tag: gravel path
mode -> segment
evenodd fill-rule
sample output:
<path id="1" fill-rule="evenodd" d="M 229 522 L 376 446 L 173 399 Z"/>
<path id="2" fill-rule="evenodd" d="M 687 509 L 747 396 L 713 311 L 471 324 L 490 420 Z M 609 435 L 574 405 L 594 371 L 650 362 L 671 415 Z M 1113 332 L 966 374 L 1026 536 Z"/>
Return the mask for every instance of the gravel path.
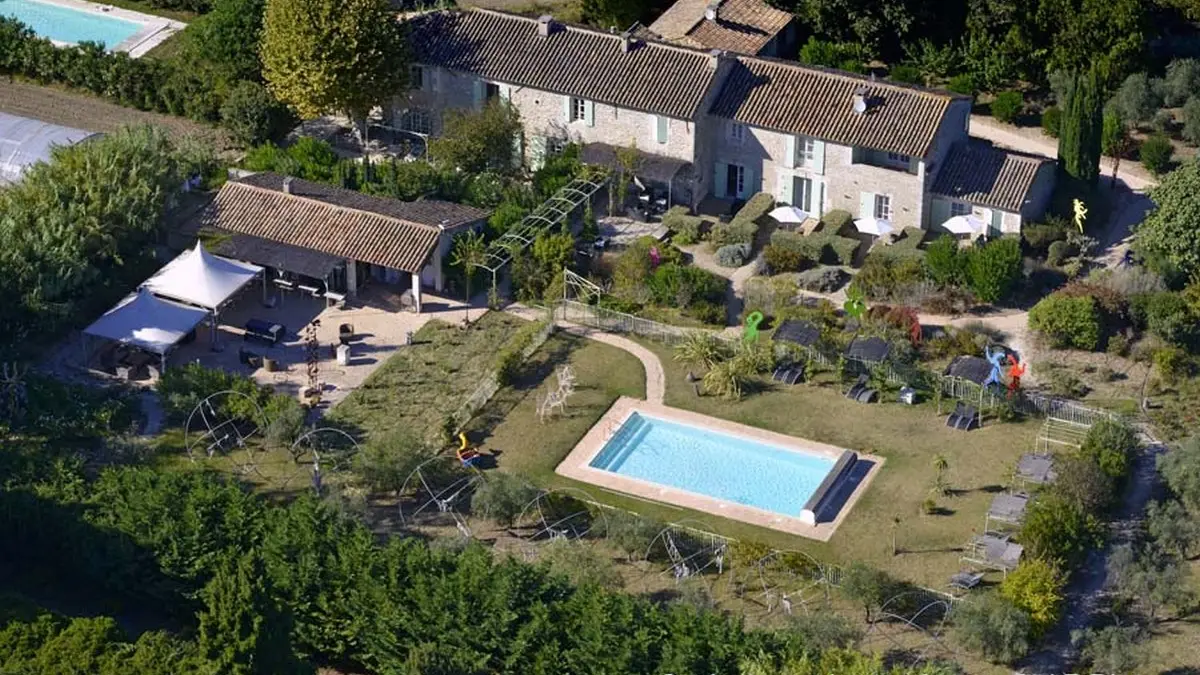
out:
<path id="1" fill-rule="evenodd" d="M 1142 430 L 1143 449 L 1135 459 L 1133 470 L 1123 501 L 1114 518 L 1109 524 L 1109 538 L 1105 548 L 1090 552 L 1085 562 L 1076 572 L 1067 590 L 1063 619 L 1047 637 L 1042 650 L 1027 657 L 1018 667 L 1018 673 L 1033 675 L 1065 673 L 1078 656 L 1070 640 L 1071 632 L 1086 628 L 1091 624 L 1104 594 L 1108 556 L 1117 547 L 1134 541 L 1141 527 L 1146 506 L 1157 485 L 1156 457 L 1167 450 L 1166 446 L 1152 437 L 1147 429 Z"/>

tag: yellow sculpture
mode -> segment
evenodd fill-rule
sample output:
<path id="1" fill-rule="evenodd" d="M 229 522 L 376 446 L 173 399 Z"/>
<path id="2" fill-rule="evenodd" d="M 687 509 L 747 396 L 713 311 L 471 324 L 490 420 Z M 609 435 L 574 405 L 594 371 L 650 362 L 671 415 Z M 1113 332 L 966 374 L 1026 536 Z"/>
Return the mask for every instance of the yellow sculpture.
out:
<path id="1" fill-rule="evenodd" d="M 1081 199 L 1075 198 L 1073 201 L 1074 217 L 1075 223 L 1080 233 L 1083 234 L 1085 221 L 1088 213 L 1087 207 Z"/>

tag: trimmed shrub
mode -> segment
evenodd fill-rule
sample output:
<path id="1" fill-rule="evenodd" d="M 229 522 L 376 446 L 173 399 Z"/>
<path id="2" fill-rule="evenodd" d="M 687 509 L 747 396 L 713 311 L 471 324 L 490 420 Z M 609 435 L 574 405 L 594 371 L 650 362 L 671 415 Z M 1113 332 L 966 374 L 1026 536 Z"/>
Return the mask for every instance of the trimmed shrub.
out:
<path id="1" fill-rule="evenodd" d="M 1052 217 L 1045 222 L 1028 224 L 1022 227 L 1021 235 L 1027 246 L 1033 251 L 1044 254 L 1052 243 L 1066 240 L 1068 229 L 1067 223 L 1063 219 Z"/>
<path id="2" fill-rule="evenodd" d="M 799 272 L 809 265 L 812 261 L 799 250 L 770 244 L 763 249 L 763 257 L 770 274 L 778 274 L 790 272 Z"/>
<path id="3" fill-rule="evenodd" d="M 723 246 L 716 251 L 716 259 L 719 264 L 724 267 L 734 268 L 742 266 L 746 261 L 750 252 L 750 245 L 747 243 L 737 243 Z"/>
<path id="4" fill-rule="evenodd" d="M 1128 476 L 1133 456 L 1140 445 L 1138 439 L 1136 430 L 1126 424 L 1113 420 L 1106 419 L 1098 422 L 1090 428 L 1079 450 L 1080 455 L 1093 461 L 1110 478 L 1118 485 Z"/>
<path id="5" fill-rule="evenodd" d="M 1163 133 L 1156 133 L 1144 141 L 1139 150 L 1139 158 L 1144 167 L 1156 175 L 1161 175 L 1167 172 L 1171 165 L 1174 152 L 1173 146 L 1168 138 Z"/>
<path id="6" fill-rule="evenodd" d="M 809 291 L 823 293 L 832 293 L 844 286 L 849 277 L 847 273 L 837 267 L 821 267 L 821 268 L 806 270 L 798 275 L 797 282 L 800 287 Z"/>
<path id="7" fill-rule="evenodd" d="M 662 219 L 663 225 L 673 232 L 673 243 L 680 245 L 689 245 L 697 242 L 700 238 L 703 219 L 697 216 L 691 216 L 688 207 L 680 205 L 670 208 Z"/>
<path id="8" fill-rule="evenodd" d="M 749 246 L 752 242 L 759 226 L 754 221 L 734 219 L 731 223 L 717 223 L 712 226 L 709 239 L 710 244 L 714 249 L 735 244 L 745 244 Z"/>
<path id="9" fill-rule="evenodd" d="M 1093 350 L 1099 345 L 1101 334 L 1101 323 L 1100 314 L 1095 299 L 1087 296 L 1075 297 L 1053 294 L 1039 301 L 1029 312 L 1029 327 L 1047 338 L 1054 347 Z"/>
<path id="10" fill-rule="evenodd" d="M 237 142 L 245 146 L 260 144 L 270 140 L 279 134 L 280 128 L 288 116 L 286 111 L 262 85 L 249 81 L 242 81 L 232 88 L 220 109 L 221 124 Z"/>
<path id="11" fill-rule="evenodd" d="M 523 352 L 533 343 L 534 339 L 546 326 L 546 321 L 533 321 L 522 326 L 500 347 L 494 362 L 494 366 L 498 382 L 503 386 L 509 384 L 515 376 L 523 360 Z"/>
<path id="12" fill-rule="evenodd" d="M 853 226 L 853 216 L 849 211 L 837 209 L 828 212 L 821 218 L 822 227 L 821 232 L 836 235 L 840 234 L 845 228 Z"/>
<path id="13" fill-rule="evenodd" d="M 1178 293 L 1166 291 L 1141 296 L 1137 296 L 1136 311 L 1144 323 L 1146 330 L 1167 342 L 1177 346 L 1187 346 L 1195 340 L 1197 319 L 1187 301 Z"/>
<path id="14" fill-rule="evenodd" d="M 481 481 L 471 497 L 471 508 L 474 513 L 490 518 L 509 528 L 529 503 L 540 494 L 540 490 L 514 475 L 501 472 L 488 472 L 487 480 Z"/>
<path id="15" fill-rule="evenodd" d="M 988 593 L 972 602 L 964 602 L 955 608 L 954 617 L 955 636 L 970 651 L 980 654 L 990 661 L 998 663 L 1011 663 L 1023 657 L 1029 652 L 1032 623 L 1029 614 L 998 594 Z"/>
<path id="16" fill-rule="evenodd" d="M 958 241 L 950 235 L 944 235 L 933 241 L 927 248 L 924 260 L 927 275 L 941 286 L 955 285 L 961 282 L 964 275 L 966 258 L 960 251 Z"/>
<path id="17" fill-rule="evenodd" d="M 1054 267 L 1058 267 L 1062 265 L 1066 259 L 1071 253 L 1072 248 L 1068 242 L 1064 240 L 1058 240 L 1050 243 L 1047 249 L 1047 254 L 1046 263 Z"/>
<path id="18" fill-rule="evenodd" d="M 1029 614 L 1032 624 L 1032 635 L 1038 638 L 1060 618 L 1064 596 L 1063 591 L 1066 581 L 1066 574 L 1050 562 L 1037 559 L 1030 559 L 1021 562 L 1015 571 L 1007 575 L 1000 587 L 999 594 Z"/>
<path id="19" fill-rule="evenodd" d="M 1041 117 L 1041 125 L 1045 134 L 1054 138 L 1058 137 L 1061 123 L 1062 113 L 1061 109 L 1055 106 L 1051 106 L 1043 110 Z"/>
<path id="20" fill-rule="evenodd" d="M 972 74 L 964 73 L 951 77 L 947 85 L 947 89 L 955 93 L 961 94 L 974 97 L 978 90 L 975 80 Z"/>
<path id="21" fill-rule="evenodd" d="M 967 255 L 966 268 L 966 278 L 972 291 L 979 300 L 989 303 L 994 303 L 1006 297 L 1021 275 L 1022 261 L 1019 241 L 1014 238 L 1006 238 L 994 239 L 985 245 L 972 248 Z"/>
<path id="22" fill-rule="evenodd" d="M 775 207 L 775 200 L 772 194 L 765 192 L 760 192 L 751 197 L 734 216 L 733 221 L 746 220 L 756 222 L 768 214 Z"/>
<path id="23" fill-rule="evenodd" d="M 991 105 L 991 111 L 993 116 L 998 120 L 1005 123 L 1011 123 L 1022 112 L 1024 105 L 1023 95 L 1019 92 L 1010 90 L 997 94 Z"/>
<path id="24" fill-rule="evenodd" d="M 1152 360 L 1155 373 L 1162 382 L 1169 385 L 1174 385 L 1191 375 L 1192 363 L 1187 353 L 1181 349 L 1173 346 L 1167 346 L 1155 350 L 1152 354 Z"/>

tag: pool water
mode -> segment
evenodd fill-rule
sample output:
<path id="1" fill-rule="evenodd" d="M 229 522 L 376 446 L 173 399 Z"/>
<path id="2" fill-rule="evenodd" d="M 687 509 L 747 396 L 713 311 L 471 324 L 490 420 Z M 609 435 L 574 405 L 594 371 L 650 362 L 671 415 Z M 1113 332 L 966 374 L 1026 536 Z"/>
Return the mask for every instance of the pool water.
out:
<path id="1" fill-rule="evenodd" d="M 797 518 L 812 494 L 833 468 L 835 460 L 711 430 L 633 412 L 590 463 L 591 467 Z"/>
<path id="2" fill-rule="evenodd" d="M 39 36 L 63 43 L 98 42 L 111 50 L 141 30 L 143 26 L 138 23 L 100 14 L 35 0 L 0 0 L 0 16 L 15 18 L 30 28 Z"/>

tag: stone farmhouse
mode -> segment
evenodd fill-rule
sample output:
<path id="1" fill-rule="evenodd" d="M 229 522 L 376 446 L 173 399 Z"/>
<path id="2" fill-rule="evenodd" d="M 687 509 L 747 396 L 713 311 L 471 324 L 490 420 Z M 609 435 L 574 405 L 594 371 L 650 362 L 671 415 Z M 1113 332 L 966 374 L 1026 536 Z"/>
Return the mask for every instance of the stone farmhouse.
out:
<path id="1" fill-rule="evenodd" d="M 860 217 L 887 219 L 898 227 L 936 228 L 952 216 L 974 213 L 994 234 L 1019 232 L 1022 223 L 1042 215 L 1053 188 L 1053 165 L 1042 159 L 1008 152 L 968 138 L 971 99 L 960 95 L 720 49 L 699 49 L 649 38 L 645 30 L 614 33 L 560 23 L 549 16 L 531 18 L 490 10 L 424 12 L 408 19 L 414 58 L 409 90 L 393 97 L 391 116 L 398 129 L 435 136 L 448 109 L 479 109 L 495 100 L 515 106 L 524 126 L 523 157 L 534 167 L 570 142 L 583 145 L 585 158 L 612 156 L 615 148 L 635 146 L 645 161 L 638 177 L 667 191 L 671 202 L 696 207 L 705 199 L 736 200 L 764 191 L 815 216 L 840 208 Z"/>

